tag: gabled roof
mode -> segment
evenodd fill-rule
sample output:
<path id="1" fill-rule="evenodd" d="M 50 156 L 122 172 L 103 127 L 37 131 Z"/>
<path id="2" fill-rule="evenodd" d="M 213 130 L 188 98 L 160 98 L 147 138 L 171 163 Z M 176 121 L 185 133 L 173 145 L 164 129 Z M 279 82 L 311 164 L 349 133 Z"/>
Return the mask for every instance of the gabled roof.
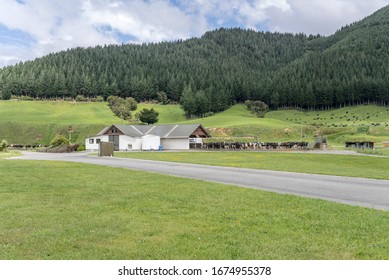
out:
<path id="1" fill-rule="evenodd" d="M 105 128 L 96 135 L 98 136 L 103 135 L 107 133 L 110 128 L 115 127 L 119 130 L 125 135 L 133 137 L 141 137 L 145 135 L 156 135 L 162 138 L 187 138 L 191 136 L 199 129 L 201 130 L 206 137 L 210 137 L 207 131 L 199 124 L 187 124 L 183 125 L 178 125 L 113 125 Z"/>

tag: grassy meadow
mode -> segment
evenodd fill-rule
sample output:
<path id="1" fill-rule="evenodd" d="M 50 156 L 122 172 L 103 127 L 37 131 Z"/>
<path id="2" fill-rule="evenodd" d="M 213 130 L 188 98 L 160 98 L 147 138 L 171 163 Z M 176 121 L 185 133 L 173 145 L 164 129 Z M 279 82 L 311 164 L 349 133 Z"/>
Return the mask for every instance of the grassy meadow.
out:
<path id="1" fill-rule="evenodd" d="M 86 136 L 95 134 L 108 124 L 116 123 L 120 123 L 120 120 L 112 114 L 109 108 L 104 104 L 100 103 L 66 102 L 22 101 L 0 101 L 0 139 L 6 139 L 8 143 L 21 144 L 49 144 L 52 138 L 57 134 L 69 135 L 69 130 L 71 133 L 72 142 L 83 143 Z"/>
<path id="2" fill-rule="evenodd" d="M 19 161 L 4 160 L 11 153 L 0 153 L 0 245 L 0 259 L 182 259 L 389 259 L 389 216 L 388 212 L 350 206 L 325 201 L 304 198 L 162 175 L 107 167 L 61 162 Z"/>
<path id="3" fill-rule="evenodd" d="M 344 147 L 344 141 L 374 141 L 379 148 L 382 142 L 389 140 L 389 107 L 369 105 L 363 106 L 347 107 L 326 111 L 309 111 L 283 110 L 270 112 L 266 114 L 266 118 L 276 119 L 282 121 L 306 126 L 317 127 L 316 133 L 327 136 L 329 142 L 334 147 Z"/>
<path id="4" fill-rule="evenodd" d="M 374 141 L 379 148 L 383 141 L 389 140 L 389 108 L 377 106 L 363 106 L 343 108 L 329 111 L 320 111 L 308 112 L 293 110 L 285 110 L 273 111 L 266 114 L 265 118 L 258 118 L 252 115 L 243 104 L 237 104 L 225 111 L 205 118 L 186 120 L 182 109 L 177 105 L 139 104 L 138 111 L 144 108 L 155 108 L 159 113 L 159 124 L 186 123 L 200 123 L 207 128 L 213 137 L 210 141 L 261 141 L 265 142 L 298 141 L 313 142 L 315 135 L 326 135 L 331 148 L 343 148 L 345 141 Z M 0 139 L 6 139 L 9 143 L 26 144 L 49 144 L 51 139 L 58 133 L 66 135 L 71 131 L 73 142 L 83 143 L 86 136 L 95 134 L 105 126 L 121 122 L 119 118 L 115 117 L 105 103 L 24 101 L 16 101 L 0 101 Z"/>

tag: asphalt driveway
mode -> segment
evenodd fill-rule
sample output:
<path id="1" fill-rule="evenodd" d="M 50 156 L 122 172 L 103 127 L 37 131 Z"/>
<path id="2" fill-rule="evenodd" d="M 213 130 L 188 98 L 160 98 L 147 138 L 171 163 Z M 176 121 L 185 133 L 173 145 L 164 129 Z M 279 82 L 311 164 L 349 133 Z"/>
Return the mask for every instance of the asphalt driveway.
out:
<path id="1" fill-rule="evenodd" d="M 348 204 L 384 210 L 389 210 L 389 180 L 380 180 L 334 176 L 319 175 L 250 169 L 201 165 L 181 163 L 162 162 L 146 160 L 115 158 L 106 157 L 102 158 L 93 156 L 89 156 L 85 153 L 57 154 L 26 152 L 23 152 L 23 155 L 13 159 L 26 160 L 51 160 L 76 162 L 100 165 L 159 173 L 226 184 L 263 190 L 280 193 L 291 194 L 312 198 L 316 198 Z"/>

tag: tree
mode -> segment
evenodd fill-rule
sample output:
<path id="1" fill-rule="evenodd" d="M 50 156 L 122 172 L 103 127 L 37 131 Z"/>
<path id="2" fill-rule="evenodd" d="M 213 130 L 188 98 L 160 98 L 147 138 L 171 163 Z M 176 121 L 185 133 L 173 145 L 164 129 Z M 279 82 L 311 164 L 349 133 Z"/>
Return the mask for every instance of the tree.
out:
<path id="1" fill-rule="evenodd" d="M 196 114 L 196 101 L 194 95 L 190 86 L 185 86 L 181 97 L 180 99 L 180 103 L 182 107 L 185 112 L 186 116 L 189 118 Z"/>
<path id="2" fill-rule="evenodd" d="M 208 113 L 210 110 L 210 104 L 209 100 L 204 91 L 200 90 L 201 91 L 197 91 L 195 95 L 195 113 L 197 116 L 204 117 L 206 113 Z"/>
<path id="3" fill-rule="evenodd" d="M 0 92 L 0 96 L 2 100 L 10 100 L 11 98 L 11 92 L 7 90 L 2 90 L 4 91 Z"/>
<path id="4" fill-rule="evenodd" d="M 130 97 L 125 99 L 117 96 L 109 96 L 107 99 L 108 105 L 113 113 L 118 117 L 121 119 L 125 120 L 130 121 L 132 117 L 132 112 L 130 111 L 135 111 L 137 108 L 137 103 L 134 99 Z"/>
<path id="5" fill-rule="evenodd" d="M 259 117 L 264 117 L 269 108 L 267 104 L 261 101 L 254 101 L 248 100 L 245 102 L 245 106 L 246 104 L 248 110 L 255 114 Z"/>
<path id="6" fill-rule="evenodd" d="M 158 102 L 159 102 L 164 105 L 168 104 L 169 102 L 169 100 L 166 93 L 162 91 L 161 91 L 157 93 L 157 98 Z"/>
<path id="7" fill-rule="evenodd" d="M 159 113 L 153 108 L 149 109 L 145 108 L 138 113 L 139 115 L 139 120 L 144 123 L 150 124 L 154 124 L 154 123 L 158 122 L 158 117 Z"/>

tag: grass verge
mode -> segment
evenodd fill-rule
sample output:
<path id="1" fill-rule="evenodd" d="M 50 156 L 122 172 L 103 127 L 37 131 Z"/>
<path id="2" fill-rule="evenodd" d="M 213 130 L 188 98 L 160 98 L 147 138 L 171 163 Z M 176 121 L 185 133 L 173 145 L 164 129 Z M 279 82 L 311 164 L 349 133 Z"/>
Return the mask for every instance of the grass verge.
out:
<path id="1" fill-rule="evenodd" d="M 389 212 L 380 211 L 338 204 L 330 202 L 270 193 L 256 190 L 116 168 L 61 162 L 8 161 L 2 153 L 0 160 L 1 179 L 0 184 L 0 259 L 388 259 L 389 237 Z"/>

